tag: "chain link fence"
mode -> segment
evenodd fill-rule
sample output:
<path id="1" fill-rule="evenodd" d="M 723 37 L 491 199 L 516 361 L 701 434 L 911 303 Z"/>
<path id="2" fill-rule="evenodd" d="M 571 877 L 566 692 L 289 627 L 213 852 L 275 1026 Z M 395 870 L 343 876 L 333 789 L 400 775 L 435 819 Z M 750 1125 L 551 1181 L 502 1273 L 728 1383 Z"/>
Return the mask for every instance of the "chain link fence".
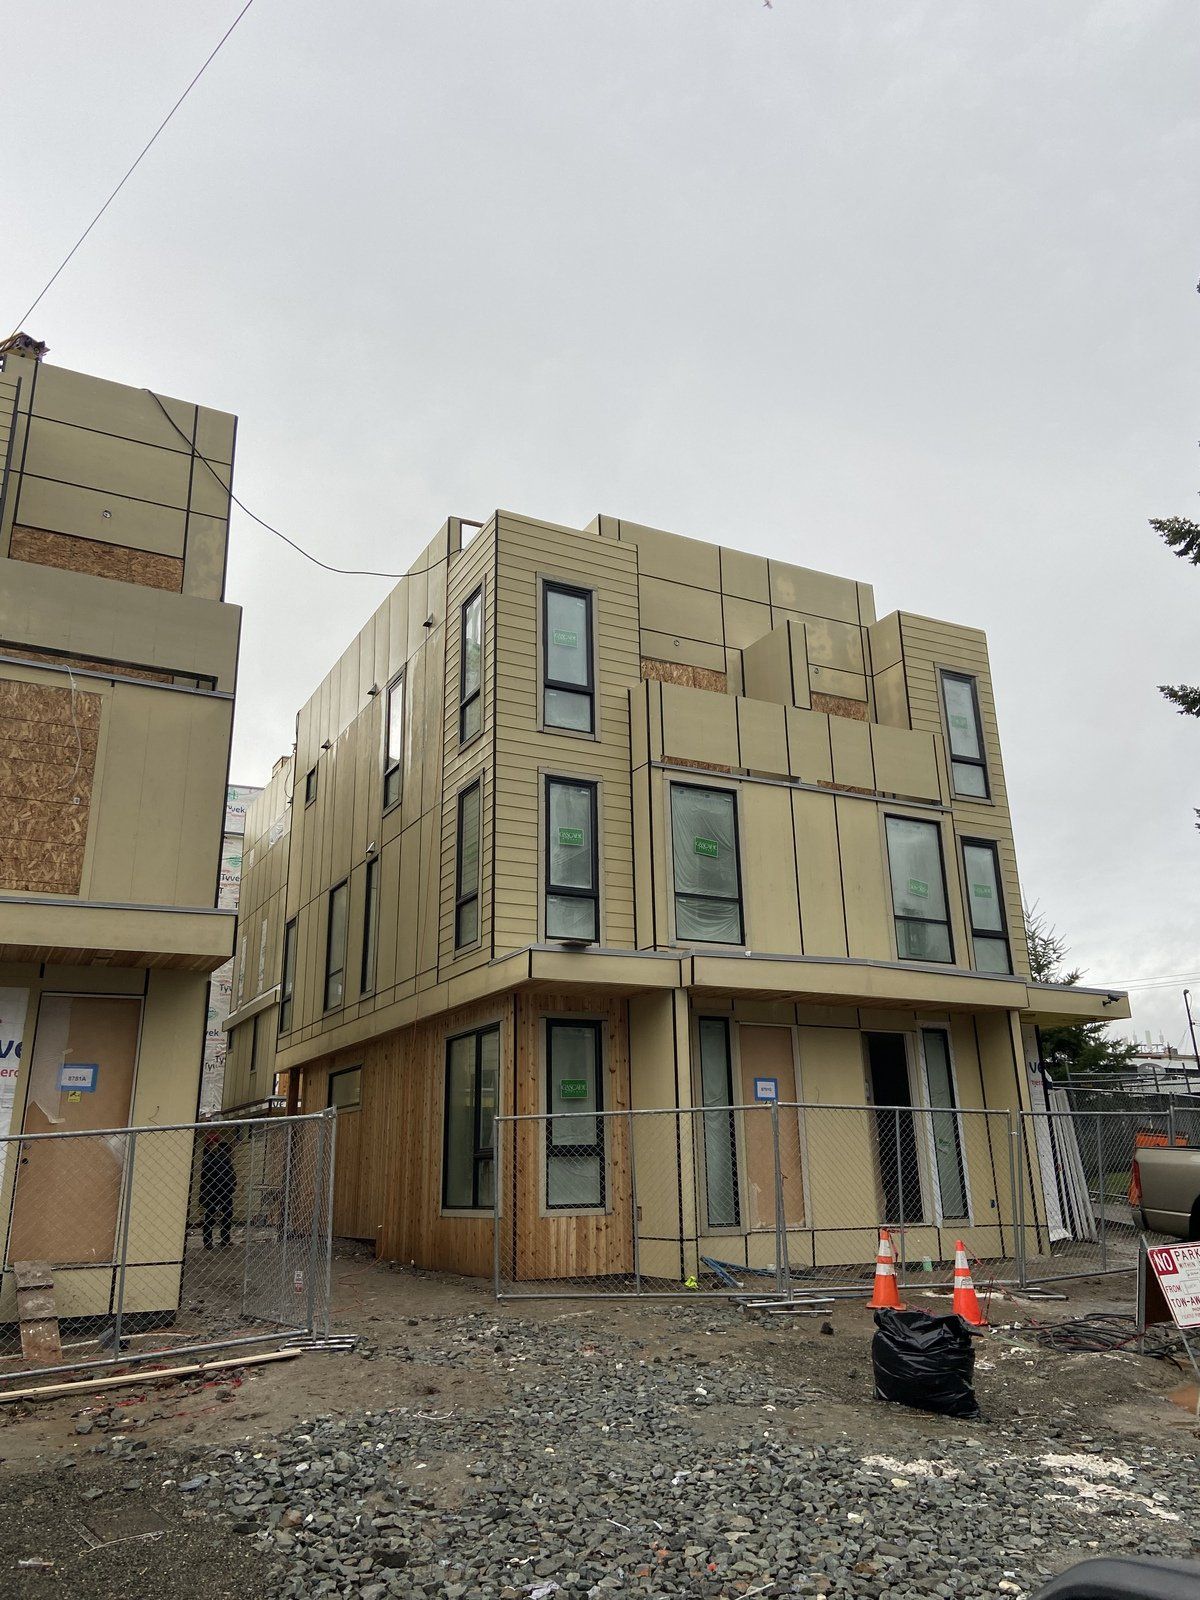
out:
<path id="1" fill-rule="evenodd" d="M 498 1297 L 715 1294 L 728 1296 L 870 1292 L 880 1227 L 891 1231 L 900 1282 L 916 1288 L 950 1288 L 957 1240 L 966 1245 L 978 1281 L 1021 1284 L 1135 1268 L 1141 1229 L 1130 1186 L 1135 1152 L 1150 1143 L 1200 1143 L 1197 1111 L 1139 1109 L 1126 1102 L 1122 1110 L 1024 1112 L 789 1103 L 496 1117 L 495 1290 Z"/>
<path id="2" fill-rule="evenodd" d="M 0 1186 L 7 1232 L 0 1288 L 0 1387 L 36 1376 L 217 1348 L 262 1343 L 290 1334 L 328 1334 L 335 1117 L 325 1114 L 82 1133 L 19 1135 L 0 1141 Z"/>

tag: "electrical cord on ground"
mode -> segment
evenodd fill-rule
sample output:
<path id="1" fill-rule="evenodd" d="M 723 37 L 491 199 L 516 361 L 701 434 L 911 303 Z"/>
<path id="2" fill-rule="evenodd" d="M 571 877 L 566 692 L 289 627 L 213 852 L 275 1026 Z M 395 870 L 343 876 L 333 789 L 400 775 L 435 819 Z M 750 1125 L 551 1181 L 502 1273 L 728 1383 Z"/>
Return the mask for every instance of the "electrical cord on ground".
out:
<path id="1" fill-rule="evenodd" d="M 361 569 L 345 569 L 328 564 L 313 555 L 289 537 L 250 510 L 232 491 L 230 484 L 226 483 L 209 460 L 193 443 L 170 415 L 160 397 L 152 390 L 146 389 L 157 404 L 164 417 L 194 455 L 204 464 L 222 489 L 242 512 L 267 531 L 280 539 L 303 557 L 324 570 L 339 575 L 380 577 L 394 579 L 416 576 L 417 572 L 400 573 Z M 420 571 L 433 570 L 426 567 Z"/>
<path id="2" fill-rule="evenodd" d="M 13 333 L 17 333 L 51 288 L 147 154 L 252 5 L 254 0 L 246 0 L 239 12 L 123 176 L 39 293 L 18 321 Z"/>
<path id="3" fill-rule="evenodd" d="M 1063 1353 L 1110 1353 L 1124 1351 L 1137 1345 L 1142 1336 L 1134 1315 L 1097 1311 L 1054 1323 L 1043 1323 L 1032 1319 L 1020 1326 L 1020 1333 L 1042 1346 Z M 1144 1349 L 1138 1352 L 1154 1359 L 1167 1360 L 1179 1365 L 1177 1357 L 1183 1350 L 1183 1343 L 1178 1334 L 1164 1325 L 1151 1325 L 1145 1332 Z"/>

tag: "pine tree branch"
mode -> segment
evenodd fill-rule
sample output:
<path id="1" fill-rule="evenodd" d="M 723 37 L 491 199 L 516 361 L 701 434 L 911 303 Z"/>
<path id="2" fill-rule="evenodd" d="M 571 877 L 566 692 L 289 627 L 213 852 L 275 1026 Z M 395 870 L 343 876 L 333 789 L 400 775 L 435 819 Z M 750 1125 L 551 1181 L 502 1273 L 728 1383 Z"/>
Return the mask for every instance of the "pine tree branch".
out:
<path id="1" fill-rule="evenodd" d="M 1176 706 L 1180 714 L 1200 718 L 1200 687 L 1181 685 L 1174 686 L 1166 685 L 1159 685 L 1159 691 L 1169 702 Z"/>
<path id="2" fill-rule="evenodd" d="M 1178 557 L 1200 566 L 1200 525 L 1180 516 L 1160 519 L 1150 519 L 1150 525 Z"/>

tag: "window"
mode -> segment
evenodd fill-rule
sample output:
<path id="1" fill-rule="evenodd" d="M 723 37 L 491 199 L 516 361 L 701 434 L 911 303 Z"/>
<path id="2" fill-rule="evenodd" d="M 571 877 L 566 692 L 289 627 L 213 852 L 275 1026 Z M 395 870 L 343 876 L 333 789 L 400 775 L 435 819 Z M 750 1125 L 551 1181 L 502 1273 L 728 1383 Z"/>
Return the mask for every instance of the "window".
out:
<path id="1" fill-rule="evenodd" d="M 480 938 L 479 892 L 480 873 L 481 784 L 478 780 L 459 794 L 457 813 L 457 844 L 455 930 L 455 949 L 461 949 L 477 943 Z"/>
<path id="2" fill-rule="evenodd" d="M 400 800 L 402 789 L 405 704 L 405 678 L 402 673 L 390 683 L 386 691 L 385 714 L 384 777 L 384 810 L 388 809 Z"/>
<path id="3" fill-rule="evenodd" d="M 735 1114 L 732 1108 L 732 1078 L 728 1023 L 722 1018 L 705 1018 L 698 1023 L 704 1150 L 704 1161 L 707 1217 L 709 1228 L 740 1226 Z"/>
<path id="4" fill-rule="evenodd" d="M 360 993 L 367 994 L 374 990 L 376 978 L 376 966 L 380 862 L 377 855 L 366 862 L 365 875 L 362 948 L 360 980 Z"/>
<path id="5" fill-rule="evenodd" d="M 361 1105 L 361 1067 L 357 1066 L 331 1073 L 328 1079 L 328 1106 L 341 1111 L 358 1110 Z"/>
<path id="6" fill-rule="evenodd" d="M 460 677 L 459 700 L 459 741 L 464 744 L 480 733 L 482 725 L 482 713 L 483 595 L 480 587 L 461 607 Z"/>
<path id="7" fill-rule="evenodd" d="M 546 1098 L 546 1209 L 604 1208 L 606 1188 L 601 1072 L 601 1024 L 597 1021 L 579 1021 L 554 1018 L 546 1020 L 547 1093 Z"/>
<path id="8" fill-rule="evenodd" d="M 279 1014 L 279 1032 L 284 1033 L 290 1031 L 292 1023 L 294 992 L 296 953 L 297 919 L 293 918 L 285 924 L 282 968 L 281 991 Z"/>
<path id="9" fill-rule="evenodd" d="M 744 943 L 735 795 L 731 791 L 694 786 L 672 785 L 671 803 L 676 939 L 740 945 Z"/>
<path id="10" fill-rule="evenodd" d="M 347 929 L 348 883 L 344 881 L 329 892 L 324 998 L 325 1011 L 340 1007 L 344 999 Z"/>
<path id="11" fill-rule="evenodd" d="M 244 995 L 246 965 L 247 959 L 247 948 L 249 937 L 248 927 L 242 931 L 242 940 L 238 966 L 236 1001 L 240 1005 Z"/>
<path id="12" fill-rule="evenodd" d="M 973 677 L 949 672 L 941 672 L 941 683 L 950 747 L 953 792 L 956 796 L 986 799 L 990 797 L 976 682 Z"/>
<path id="13" fill-rule="evenodd" d="M 250 1057 L 248 1070 L 249 1076 L 253 1077 L 257 1069 L 258 1047 L 258 1033 L 259 1015 L 255 1015 L 250 1021 Z"/>
<path id="14" fill-rule="evenodd" d="M 317 769 L 315 765 L 307 772 L 305 780 L 305 806 L 312 804 L 315 800 L 317 792 Z"/>
<path id="15" fill-rule="evenodd" d="M 547 938 L 596 942 L 599 937 L 597 822 L 597 785 L 587 782 L 549 778 L 546 785 L 546 832 L 545 932 Z"/>
<path id="16" fill-rule="evenodd" d="M 897 949 L 900 959 L 950 963 L 953 959 L 939 825 L 931 822 L 889 815 L 886 826 Z"/>
<path id="17" fill-rule="evenodd" d="M 494 1203 L 494 1120 L 498 1100 L 500 1036 L 498 1026 L 459 1036 L 448 1041 L 443 1146 L 443 1208 L 448 1209 L 489 1209 Z"/>
<path id="18" fill-rule="evenodd" d="M 543 722 L 548 727 L 588 733 L 594 733 L 594 688 L 592 630 L 592 597 L 589 591 L 547 582 L 543 588 Z"/>
<path id="19" fill-rule="evenodd" d="M 934 1163 L 940 1203 L 940 1213 L 943 1218 L 967 1218 L 969 1213 L 960 1123 L 947 1033 L 940 1029 L 925 1029 L 921 1035 L 934 1155 Z"/>
<path id="20" fill-rule="evenodd" d="M 975 967 L 978 971 L 1009 974 L 1013 971 L 1000 879 L 997 843 L 992 841 L 963 840 L 962 847 L 969 917 Z"/>

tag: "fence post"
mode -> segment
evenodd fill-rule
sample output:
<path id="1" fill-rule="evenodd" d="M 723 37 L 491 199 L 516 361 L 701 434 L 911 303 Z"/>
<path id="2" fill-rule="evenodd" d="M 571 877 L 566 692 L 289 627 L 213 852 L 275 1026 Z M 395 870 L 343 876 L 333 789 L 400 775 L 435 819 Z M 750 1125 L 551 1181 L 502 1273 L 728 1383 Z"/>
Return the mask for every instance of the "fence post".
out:
<path id="1" fill-rule="evenodd" d="M 1107 1246 L 1106 1181 L 1103 1145 L 1104 1141 L 1102 1115 L 1097 1112 L 1094 1116 L 1096 1127 L 1098 1184 L 1099 1196 L 1097 1211 L 1097 1218 L 1099 1229 L 1100 1257 L 1100 1273 L 1107 1272 Z"/>
<path id="2" fill-rule="evenodd" d="M 131 1201 L 137 1138 L 137 1131 L 131 1130 L 127 1133 L 126 1156 L 126 1165 L 122 1190 L 122 1212 L 118 1253 L 118 1276 L 116 1302 L 113 1331 L 113 1358 L 119 1358 L 120 1354 L 131 1214 Z M 186 1221 L 185 1217 L 184 1243 L 180 1263 L 181 1279 L 186 1257 Z"/>
<path id="3" fill-rule="evenodd" d="M 1009 1112 L 1010 1120 L 1009 1156 L 1012 1209 L 1016 1227 L 1017 1241 L 1016 1257 L 1018 1268 L 1018 1285 L 1024 1289 L 1028 1283 L 1027 1248 L 1025 1220 L 1023 1169 L 1023 1151 L 1020 1147 L 1026 1136 L 1025 1113 L 1019 1110 Z"/>
<path id="4" fill-rule="evenodd" d="M 320 1204 L 320 1189 L 323 1179 L 325 1167 L 326 1133 L 327 1117 L 321 1117 L 317 1124 L 317 1148 L 314 1179 L 314 1202 L 311 1214 L 306 1305 L 306 1331 L 310 1337 L 315 1336 L 315 1299 L 319 1249 L 321 1236 L 318 1221 L 318 1208 Z"/>
<path id="5" fill-rule="evenodd" d="M 503 1170 L 502 1155 L 504 1140 L 505 1120 L 503 1116 L 495 1116 L 493 1123 L 493 1189 L 493 1279 L 494 1297 L 498 1302 L 501 1297 L 500 1286 L 501 1260 L 501 1198 L 503 1186 Z"/>
<path id="6" fill-rule="evenodd" d="M 790 1297 L 790 1271 L 787 1261 L 786 1221 L 784 1215 L 783 1190 L 777 1101 L 771 1101 L 770 1108 L 774 1169 L 776 1224 L 776 1292 L 782 1294 L 786 1287 Z"/>
<path id="7" fill-rule="evenodd" d="M 332 1109 L 328 1112 L 329 1120 L 329 1145 L 326 1166 L 326 1189 L 324 1335 L 327 1340 L 330 1334 L 332 1288 L 332 1246 L 334 1226 L 334 1204 L 335 1196 L 337 1121 L 336 1113 Z"/>
<path id="8" fill-rule="evenodd" d="M 1168 1119 L 1168 1146 L 1173 1149 L 1175 1146 L 1175 1114 L 1174 1101 L 1173 1097 L 1168 1096 L 1168 1105 L 1167 1109 Z"/>
<path id="9" fill-rule="evenodd" d="M 630 1186 L 633 1236 L 633 1261 L 635 1285 L 635 1294 L 640 1296 L 641 1288 L 640 1257 L 640 1232 L 638 1207 L 633 1108 L 627 1108 L 627 1134 L 629 1145 Z"/>
<path id="10" fill-rule="evenodd" d="M 895 1253 L 899 1265 L 898 1282 L 906 1282 L 905 1198 L 904 1191 L 903 1161 L 900 1131 L 900 1108 L 896 1107 L 893 1112 L 894 1122 L 895 1155 L 897 1170 L 899 1210 L 898 1227 L 898 1249 Z"/>

